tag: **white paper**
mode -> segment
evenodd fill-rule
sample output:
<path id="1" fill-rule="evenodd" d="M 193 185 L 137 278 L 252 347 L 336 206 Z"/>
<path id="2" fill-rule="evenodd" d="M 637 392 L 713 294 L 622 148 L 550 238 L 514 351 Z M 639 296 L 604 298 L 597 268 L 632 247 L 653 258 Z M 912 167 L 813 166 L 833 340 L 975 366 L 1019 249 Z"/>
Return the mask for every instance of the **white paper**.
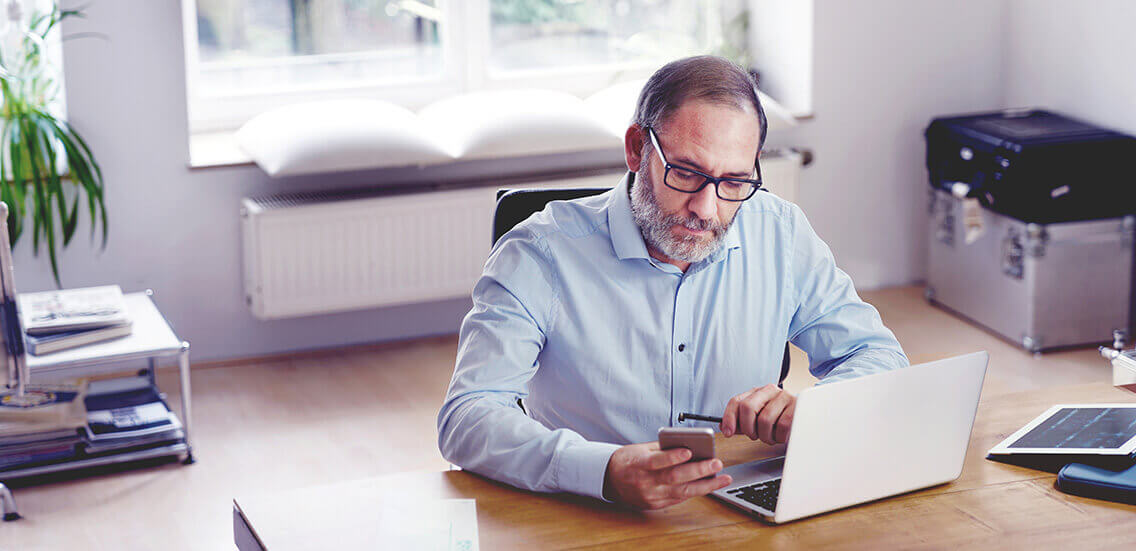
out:
<path id="1" fill-rule="evenodd" d="M 385 499 L 381 510 L 378 541 L 384 543 L 382 548 L 431 551 L 479 551 L 475 499 Z"/>

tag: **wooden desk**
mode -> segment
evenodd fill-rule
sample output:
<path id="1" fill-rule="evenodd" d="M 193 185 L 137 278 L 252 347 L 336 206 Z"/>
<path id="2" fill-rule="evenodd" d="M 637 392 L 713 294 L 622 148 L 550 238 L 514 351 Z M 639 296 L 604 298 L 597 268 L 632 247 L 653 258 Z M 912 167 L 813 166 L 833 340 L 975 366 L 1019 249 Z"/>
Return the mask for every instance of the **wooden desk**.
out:
<path id="1" fill-rule="evenodd" d="M 1067 495 L 1054 488 L 1055 475 L 984 460 L 985 451 L 1056 402 L 1133 402 L 1133 394 L 1102 384 L 1048 389 L 1000 396 L 981 402 L 962 475 L 954 482 L 778 526 L 769 526 L 712 498 L 703 496 L 662 511 L 637 512 L 572 495 L 546 495 L 521 491 L 463 471 L 411 473 L 291 491 L 246 501 L 250 520 L 269 550 L 297 549 L 306 536 L 326 543 L 331 533 L 342 549 L 373 548 L 377 542 L 350 541 L 365 538 L 363 527 L 376 522 L 383 500 L 421 498 L 476 498 L 481 549 L 545 549 L 764 548 L 1014 548 L 1131 548 L 1136 545 L 1136 507 Z M 719 454 L 728 465 L 783 453 L 783 449 L 736 438 L 719 440 Z M 833 450 L 833 461 L 839 461 L 839 450 Z"/>

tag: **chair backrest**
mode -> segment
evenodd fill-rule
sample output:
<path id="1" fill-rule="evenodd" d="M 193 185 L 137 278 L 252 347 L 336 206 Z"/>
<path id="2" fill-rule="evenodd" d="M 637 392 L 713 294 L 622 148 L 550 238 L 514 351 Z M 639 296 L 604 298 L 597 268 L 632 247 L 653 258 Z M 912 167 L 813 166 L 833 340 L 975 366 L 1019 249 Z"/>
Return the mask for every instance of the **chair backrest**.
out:
<path id="1" fill-rule="evenodd" d="M 575 199 L 599 194 L 610 190 L 610 188 L 539 188 L 537 189 L 498 189 L 497 194 L 497 201 L 494 215 L 492 240 L 494 244 L 507 232 L 533 214 L 542 210 L 550 201 Z"/>
<path id="2" fill-rule="evenodd" d="M 552 200 L 568 200 L 591 196 L 608 191 L 611 188 L 540 188 L 538 189 L 498 189 L 497 194 L 497 201 L 494 214 L 492 242 L 494 244 L 508 231 L 533 214 L 542 210 Z M 778 385 L 783 387 L 784 381 L 788 374 L 790 365 L 789 343 L 786 342 Z"/>

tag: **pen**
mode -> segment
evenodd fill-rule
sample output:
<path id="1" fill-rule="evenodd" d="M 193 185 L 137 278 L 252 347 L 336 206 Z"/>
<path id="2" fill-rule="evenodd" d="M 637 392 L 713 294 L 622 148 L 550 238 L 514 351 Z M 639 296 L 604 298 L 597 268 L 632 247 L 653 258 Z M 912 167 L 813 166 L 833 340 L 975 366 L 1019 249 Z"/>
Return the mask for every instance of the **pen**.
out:
<path id="1" fill-rule="evenodd" d="M 713 422 L 718 423 L 722 423 L 722 418 L 718 417 L 695 414 L 689 413 L 680 413 L 678 416 L 678 421 L 682 422 L 687 419 L 693 420 Z"/>

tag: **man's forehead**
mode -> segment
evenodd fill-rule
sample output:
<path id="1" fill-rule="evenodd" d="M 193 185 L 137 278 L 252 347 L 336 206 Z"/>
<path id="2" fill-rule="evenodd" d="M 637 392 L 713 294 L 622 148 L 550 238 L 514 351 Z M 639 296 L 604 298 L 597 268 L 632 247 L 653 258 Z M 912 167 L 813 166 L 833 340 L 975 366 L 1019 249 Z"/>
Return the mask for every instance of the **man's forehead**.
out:
<path id="1" fill-rule="evenodd" d="M 716 100 L 693 98 L 685 101 L 660 121 L 659 127 L 664 129 L 673 124 L 708 123 L 715 119 L 726 117 L 744 123 L 748 122 L 760 130 L 760 121 L 756 111 L 750 104 L 727 100 Z"/>
<path id="2" fill-rule="evenodd" d="M 662 129 L 657 131 L 666 143 L 668 160 L 704 169 L 714 168 L 699 162 L 710 156 L 736 166 L 720 167 L 730 169 L 739 175 L 750 168 L 760 142 L 760 125 L 754 110 L 731 104 L 700 101 L 686 103 L 673 113 Z M 721 156 L 731 157 L 733 162 Z"/>

